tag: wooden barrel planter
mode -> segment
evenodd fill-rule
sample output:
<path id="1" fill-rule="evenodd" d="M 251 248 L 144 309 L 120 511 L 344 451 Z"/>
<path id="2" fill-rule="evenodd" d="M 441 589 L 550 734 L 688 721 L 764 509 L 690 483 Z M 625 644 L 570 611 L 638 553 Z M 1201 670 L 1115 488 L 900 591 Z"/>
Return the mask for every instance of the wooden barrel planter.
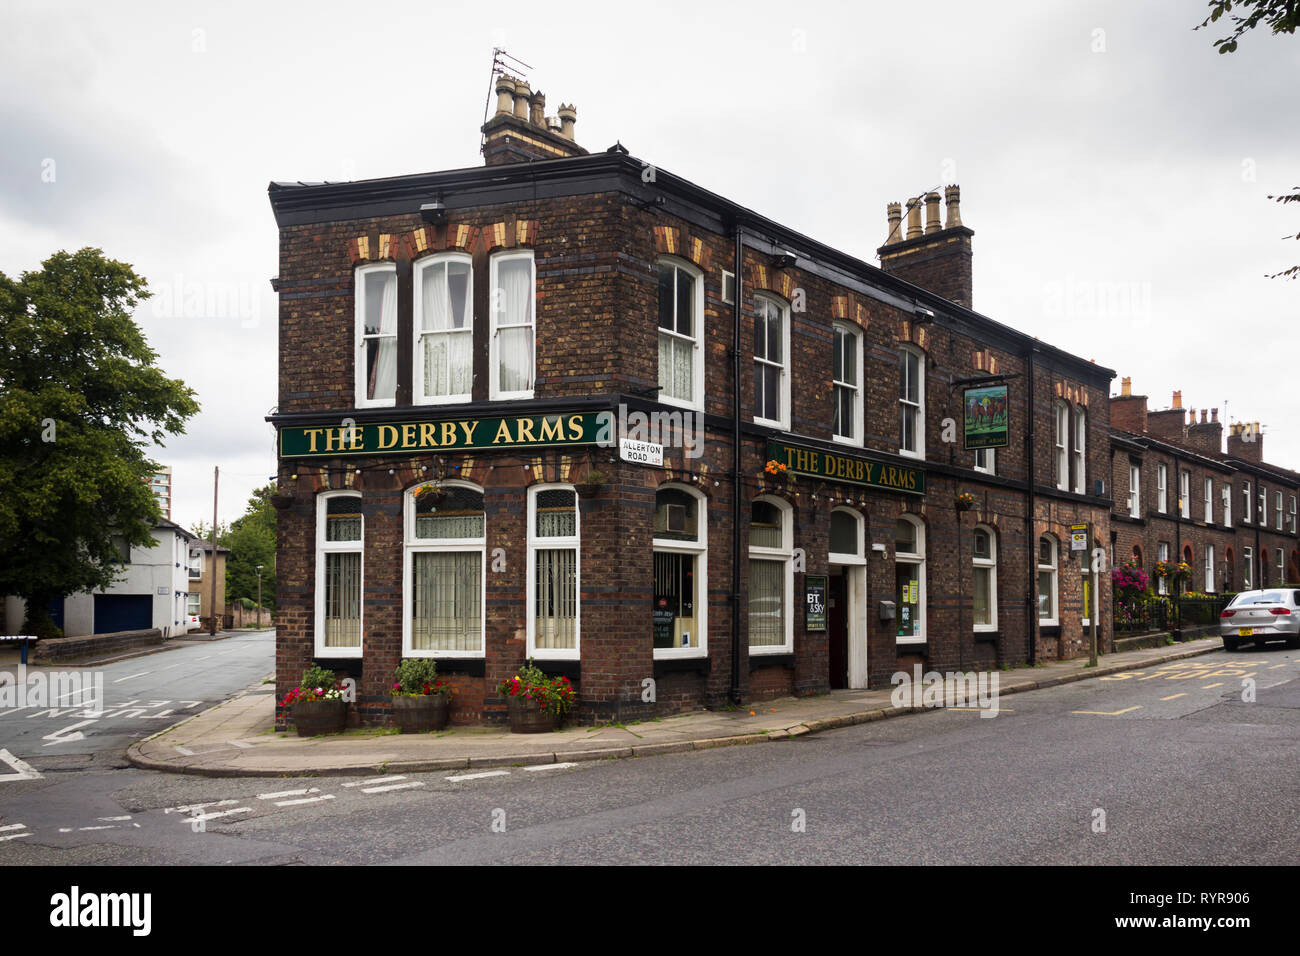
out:
<path id="1" fill-rule="evenodd" d="M 342 700 L 321 700 L 317 701 L 298 701 L 292 705 L 292 717 L 298 736 L 305 737 L 342 733 L 346 726 L 347 703 Z"/>
<path id="2" fill-rule="evenodd" d="M 401 733 L 423 733 L 442 729 L 447 725 L 449 714 L 449 697 L 444 694 L 432 694 L 418 697 L 397 696 L 391 697 L 393 718 Z"/>
<path id="3" fill-rule="evenodd" d="M 553 731 L 557 724 L 557 715 L 551 712 L 542 710 L 533 700 L 512 696 L 507 698 L 508 714 L 511 733 L 541 733 Z"/>

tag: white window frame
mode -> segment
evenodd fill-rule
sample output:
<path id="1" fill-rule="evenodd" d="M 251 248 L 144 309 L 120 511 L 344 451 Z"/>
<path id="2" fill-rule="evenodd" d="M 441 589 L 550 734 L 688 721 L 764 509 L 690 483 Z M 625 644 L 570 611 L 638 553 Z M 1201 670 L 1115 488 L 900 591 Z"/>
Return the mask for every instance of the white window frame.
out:
<path id="1" fill-rule="evenodd" d="M 735 274 L 727 270 L 722 270 L 720 288 L 719 292 L 721 301 L 725 304 L 734 305 L 735 299 Z M 732 285 L 731 295 L 728 295 L 727 288 L 729 281 Z"/>
<path id="2" fill-rule="evenodd" d="M 1140 518 L 1140 465 L 1130 461 L 1129 466 L 1129 513 L 1130 517 Z"/>
<path id="3" fill-rule="evenodd" d="M 837 565 L 860 566 L 865 566 L 867 562 L 865 555 L 865 521 L 863 515 L 855 509 L 843 506 L 839 506 L 832 509 L 832 516 L 836 513 L 850 516 L 855 521 L 857 538 L 857 551 L 853 554 L 829 551 L 828 563 Z"/>
<path id="4" fill-rule="evenodd" d="M 1297 495 L 1289 495 L 1289 530 L 1292 535 L 1297 533 Z"/>
<path id="5" fill-rule="evenodd" d="M 781 548 L 773 548 L 750 545 L 748 551 L 749 560 L 779 561 L 783 564 L 784 604 L 784 644 L 775 646 L 760 646 L 748 645 L 748 652 L 751 657 L 756 656 L 793 653 L 793 645 L 795 610 L 793 603 L 794 594 L 793 581 L 793 533 L 792 506 L 781 498 L 767 495 L 760 495 L 751 500 L 755 502 L 765 502 L 776 506 L 781 516 Z M 748 566 L 746 572 L 748 584 Z M 748 619 L 748 606 L 746 612 Z"/>
<path id="6" fill-rule="evenodd" d="M 1167 504 L 1167 466 L 1163 463 L 1157 463 L 1157 509 L 1162 515 L 1168 512 Z"/>
<path id="7" fill-rule="evenodd" d="M 1283 493 L 1280 489 L 1275 492 L 1274 504 L 1275 526 L 1275 531 L 1282 531 L 1284 526 L 1283 505 Z"/>
<path id="8" fill-rule="evenodd" d="M 354 274 L 354 312 L 355 334 L 354 363 L 354 399 L 356 408 L 394 407 L 396 403 L 396 394 L 390 399 L 370 399 L 366 397 L 368 382 L 368 368 L 365 360 L 367 353 L 366 343 L 369 338 L 392 337 L 394 344 L 394 388 L 396 393 L 396 381 L 401 358 L 397 348 L 398 331 L 395 325 L 392 336 L 367 336 L 365 330 L 366 300 L 362 292 L 368 285 L 366 277 L 373 274 L 387 273 L 392 275 L 396 284 L 396 264 L 391 262 L 378 262 L 357 267 Z"/>
<path id="9" fill-rule="evenodd" d="M 679 257 L 664 255 L 656 259 L 656 290 L 658 266 L 667 265 L 674 268 L 674 287 L 673 304 L 675 313 L 677 298 L 676 293 L 677 271 L 685 272 L 694 279 L 694 292 L 692 298 L 692 320 L 693 336 L 687 336 L 675 330 L 667 330 L 657 325 L 656 350 L 657 356 L 659 338 L 666 335 L 674 339 L 692 342 L 692 396 L 686 399 L 671 396 L 661 387 L 658 393 L 659 400 L 663 403 L 696 410 L 704 410 L 704 331 L 705 319 L 704 272 L 688 261 Z M 663 369 L 659 369 L 660 383 L 662 385 Z"/>
<path id="10" fill-rule="evenodd" d="M 454 538 L 433 539 L 416 537 L 416 491 L 425 484 L 421 482 L 404 493 L 403 531 L 402 624 L 402 656 L 412 658 L 460 658 L 477 659 L 485 657 L 487 608 L 486 604 L 487 556 L 486 543 L 487 519 L 484 513 L 484 536 L 477 538 Z M 480 625 L 479 648 L 474 650 L 415 649 L 413 645 L 413 614 L 411 588 L 414 558 L 416 553 L 477 553 L 480 558 Z M 470 482 L 459 480 L 445 480 L 440 483 L 443 488 L 467 488 L 479 494 L 485 493 L 483 488 Z"/>
<path id="11" fill-rule="evenodd" d="M 661 539 L 652 537 L 652 552 L 674 553 L 692 555 L 696 558 L 695 579 L 695 592 L 696 626 L 699 638 L 699 647 L 653 648 L 653 658 L 658 659 L 696 658 L 708 656 L 708 555 L 707 550 L 708 534 L 706 522 L 708 502 L 701 492 L 689 486 L 674 482 L 667 482 L 657 487 L 655 491 L 674 490 L 687 493 L 696 501 L 697 515 L 696 542 L 677 539 Z"/>
<path id="12" fill-rule="evenodd" d="M 1275 554 L 1277 562 L 1278 577 L 1275 583 L 1278 587 L 1286 583 L 1285 559 L 1285 553 L 1283 548 L 1275 548 Z"/>
<path id="13" fill-rule="evenodd" d="M 1185 519 L 1190 519 L 1191 514 L 1190 497 L 1190 471 L 1185 469 L 1179 469 L 1179 497 L 1178 501 L 1180 518 Z"/>
<path id="14" fill-rule="evenodd" d="M 926 393 L 926 354 L 918 348 L 908 345 L 901 345 L 899 349 L 899 394 L 898 401 L 900 430 L 899 435 L 899 455 L 924 460 L 926 453 L 925 431 Z M 903 394 L 906 365 L 906 360 L 909 355 L 916 359 L 917 375 L 916 402 L 904 398 Z M 914 420 L 913 433 L 916 447 L 912 449 L 903 448 L 902 437 L 902 425 L 903 415 L 910 415 Z"/>
<path id="15" fill-rule="evenodd" d="M 973 624 L 973 631 L 978 632 L 995 632 L 998 626 L 997 601 L 998 590 L 997 579 L 998 540 L 996 531 L 990 526 L 983 524 L 977 524 L 973 532 L 987 534 L 989 542 L 989 555 L 986 559 L 975 556 L 974 547 L 974 534 L 972 538 L 971 560 L 974 568 L 989 568 L 989 590 L 988 603 L 990 624 Z M 972 596 L 974 593 L 974 579 L 972 575 Z M 973 619 L 973 597 L 972 599 L 972 621 Z"/>
<path id="16" fill-rule="evenodd" d="M 356 541 L 341 541 L 329 542 L 325 540 L 328 508 L 327 501 L 336 498 L 356 498 L 358 512 L 362 511 L 360 493 L 348 490 L 322 492 L 316 496 L 316 523 L 314 653 L 317 658 L 354 658 L 363 656 L 365 647 L 365 541 L 366 521 L 362 513 L 360 539 Z M 354 647 L 328 647 L 325 643 L 326 566 L 325 555 L 329 553 L 356 553 L 360 555 L 359 585 L 359 643 Z"/>
<path id="17" fill-rule="evenodd" d="M 1207 544 L 1205 551 L 1205 557 L 1204 568 L 1205 576 L 1204 589 L 1205 593 L 1210 594 L 1215 593 L 1215 550 L 1213 544 Z"/>
<path id="18" fill-rule="evenodd" d="M 1086 485 L 1086 435 L 1087 419 L 1086 410 L 1081 406 L 1076 406 L 1074 411 L 1073 420 L 1074 428 L 1072 452 L 1075 472 L 1073 489 L 1075 493 L 1081 494 L 1085 493 Z"/>
<path id="19" fill-rule="evenodd" d="M 203 558 L 204 552 L 200 549 L 193 549 L 188 552 L 187 576 L 188 580 L 198 580 L 202 579 L 203 575 L 204 562 Z"/>
<path id="20" fill-rule="evenodd" d="M 185 612 L 186 616 L 201 616 L 201 592 L 187 592 L 185 596 Z M 197 604 L 197 607 L 191 607 L 191 603 Z"/>
<path id="21" fill-rule="evenodd" d="M 1232 492 L 1232 487 L 1230 483 L 1225 481 L 1221 489 L 1224 527 L 1228 528 L 1232 528 L 1232 514 L 1231 510 Z"/>
<path id="22" fill-rule="evenodd" d="M 919 585 L 918 615 L 914 635 L 895 638 L 897 645 L 925 644 L 928 640 L 927 590 L 926 525 L 918 518 L 909 514 L 900 514 L 896 520 L 903 520 L 913 525 L 915 543 L 919 550 L 911 552 L 898 552 L 895 544 L 895 564 L 901 563 L 916 565 Z"/>
<path id="23" fill-rule="evenodd" d="M 863 344 L 864 337 L 859 326 L 843 322 L 835 322 L 833 326 L 833 344 L 836 340 L 835 332 L 852 337 L 853 344 L 851 348 L 857 385 L 850 385 L 834 378 L 832 373 L 832 398 L 834 403 L 832 418 L 833 439 L 838 442 L 859 446 L 863 444 L 864 425 L 863 421 L 865 384 L 864 377 Z M 852 406 L 853 426 L 849 434 L 840 434 L 834 430 L 834 417 L 839 411 L 838 393 L 839 389 L 852 389 L 854 394 Z"/>
<path id="24" fill-rule="evenodd" d="M 1204 494 L 1204 502 L 1205 510 L 1204 519 L 1207 524 L 1213 524 L 1213 481 L 1212 477 L 1206 477 L 1203 482 Z"/>
<path id="25" fill-rule="evenodd" d="M 981 473 L 993 475 L 996 474 L 996 466 L 995 449 L 991 448 L 985 448 L 981 449 L 976 449 L 974 455 L 974 470 Z"/>
<path id="26" fill-rule="evenodd" d="M 1262 483 L 1258 485 L 1258 522 L 1261 527 L 1267 528 L 1268 524 L 1268 489 Z"/>
<path id="27" fill-rule="evenodd" d="M 1168 564 L 1170 552 L 1170 546 L 1168 542 L 1161 541 L 1157 543 L 1157 561 L 1162 561 Z M 1156 590 L 1159 595 L 1164 595 L 1168 593 L 1168 577 L 1164 576 L 1156 575 Z"/>
<path id="28" fill-rule="evenodd" d="M 1243 497 L 1244 501 L 1243 518 L 1243 522 L 1248 523 L 1253 523 L 1253 510 L 1252 489 L 1250 481 L 1245 481 L 1243 485 Z"/>
<path id="29" fill-rule="evenodd" d="M 1057 400 L 1055 407 L 1055 435 L 1054 439 L 1056 472 L 1056 489 L 1061 490 L 1069 490 L 1069 475 L 1068 438 L 1070 417 L 1068 404 L 1062 400 Z"/>
<path id="30" fill-rule="evenodd" d="M 528 486 L 527 523 L 526 649 L 527 655 L 538 660 L 579 660 L 581 648 L 581 530 L 580 497 L 573 485 L 562 483 L 544 483 Z M 575 646 L 571 648 L 536 648 L 536 551 L 560 549 L 572 547 L 575 553 L 574 614 Z M 575 532 L 573 536 L 551 537 L 540 537 L 535 533 L 537 497 L 542 491 L 563 490 L 573 492 L 574 498 Z"/>
<path id="31" fill-rule="evenodd" d="M 474 280 L 472 259 L 470 255 L 458 252 L 448 252 L 422 258 L 413 265 L 413 304 L 412 315 L 413 337 L 413 392 L 414 404 L 421 405 L 452 404 L 472 401 L 473 368 L 473 335 L 475 322 L 473 290 Z M 468 324 L 464 330 L 423 330 L 424 300 L 423 272 L 440 265 L 445 269 L 453 262 L 459 262 L 469 266 L 467 297 Z M 424 337 L 440 335 L 449 338 L 452 334 L 469 335 L 471 341 L 469 378 L 471 391 L 445 396 L 430 396 L 424 393 L 425 368 L 424 363 Z"/>
<path id="32" fill-rule="evenodd" d="M 1247 545 L 1242 547 L 1243 571 L 1243 586 L 1242 590 L 1254 590 L 1254 556 L 1252 546 Z"/>
<path id="33" fill-rule="evenodd" d="M 777 308 L 781 313 L 782 337 L 782 363 L 777 363 L 758 355 L 756 342 L 753 357 L 755 365 L 762 364 L 771 368 L 780 368 L 778 389 L 779 417 L 775 419 L 762 418 L 755 407 L 753 420 L 757 424 L 788 430 L 790 425 L 790 365 L 791 311 L 790 306 L 778 297 L 769 293 L 755 293 L 755 316 L 760 301 L 764 301 Z"/>
<path id="34" fill-rule="evenodd" d="M 490 400 L 508 400 L 531 399 L 535 396 L 538 315 L 537 310 L 537 284 L 535 256 L 531 248 L 493 254 L 489 261 L 489 332 Z M 498 307 L 504 297 L 495 294 L 500 287 L 498 276 L 500 264 L 515 259 L 527 259 L 530 268 L 531 324 L 503 326 L 498 322 L 501 311 Z M 532 328 L 532 365 L 529 378 L 530 386 L 527 390 L 502 391 L 500 387 L 500 363 L 499 334 L 502 328 L 527 328 Z"/>
<path id="35" fill-rule="evenodd" d="M 1059 608 L 1059 584 L 1060 544 L 1052 534 L 1044 534 L 1039 537 L 1035 552 L 1036 558 L 1036 569 L 1035 582 L 1036 596 L 1042 593 L 1038 591 L 1039 583 L 1039 577 L 1043 571 L 1051 571 L 1051 616 L 1046 618 L 1039 615 L 1038 620 L 1039 627 L 1059 626 L 1060 617 Z M 1042 563 L 1040 551 L 1042 541 L 1048 541 L 1051 546 L 1051 556 L 1050 563 L 1046 564 Z"/>

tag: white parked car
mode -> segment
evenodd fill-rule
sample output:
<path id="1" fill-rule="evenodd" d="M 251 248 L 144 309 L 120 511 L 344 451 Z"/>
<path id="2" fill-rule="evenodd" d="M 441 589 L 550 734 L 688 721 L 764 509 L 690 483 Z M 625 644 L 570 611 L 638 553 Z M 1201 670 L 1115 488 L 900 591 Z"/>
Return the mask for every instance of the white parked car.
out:
<path id="1" fill-rule="evenodd" d="M 1275 588 L 1240 592 L 1220 614 L 1220 633 L 1226 650 L 1236 650 L 1241 644 L 1251 641 L 1262 648 L 1268 640 L 1286 640 L 1288 647 L 1300 647 L 1300 590 L 1288 588 Z"/>

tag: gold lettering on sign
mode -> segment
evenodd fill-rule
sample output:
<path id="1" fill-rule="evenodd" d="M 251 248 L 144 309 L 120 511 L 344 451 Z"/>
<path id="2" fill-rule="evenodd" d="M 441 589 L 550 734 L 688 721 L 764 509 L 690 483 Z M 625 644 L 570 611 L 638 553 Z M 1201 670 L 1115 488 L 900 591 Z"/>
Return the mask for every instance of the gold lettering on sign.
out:
<path id="1" fill-rule="evenodd" d="M 328 452 L 342 449 L 342 435 L 343 429 L 341 428 L 329 428 L 325 430 L 325 451 Z"/>
<path id="2" fill-rule="evenodd" d="M 309 438 L 309 452 L 317 452 L 317 437 L 324 430 L 320 428 L 304 429 L 304 434 Z"/>
<path id="3" fill-rule="evenodd" d="M 527 441 L 532 442 L 536 441 L 532 432 L 533 424 L 533 420 L 528 418 L 517 419 L 518 437 L 519 442 Z"/>
<path id="4" fill-rule="evenodd" d="M 380 425 L 378 429 L 379 439 L 379 449 L 384 450 L 392 448 L 396 445 L 398 434 L 396 427 L 389 425 Z"/>
<path id="5" fill-rule="evenodd" d="M 401 430 L 402 438 L 401 448 L 405 449 L 414 446 L 416 442 L 416 425 L 413 423 L 402 424 Z"/>
<path id="6" fill-rule="evenodd" d="M 456 422 L 444 421 L 441 425 L 441 445 L 445 447 L 455 445 L 457 440 L 456 435 Z"/>
<path id="7" fill-rule="evenodd" d="M 577 441 L 582 439 L 585 431 L 583 422 L 580 415 L 573 415 L 568 419 L 569 433 L 569 441 Z"/>
<path id="8" fill-rule="evenodd" d="M 437 447 L 438 444 L 434 435 L 435 423 L 426 423 L 420 424 L 420 445 L 427 447 Z"/>
<path id="9" fill-rule="evenodd" d="M 470 422 L 461 422 L 459 423 L 465 437 L 465 445 L 472 446 L 474 439 L 474 432 L 479 423 L 477 420 Z"/>
<path id="10" fill-rule="evenodd" d="M 552 418 L 544 417 L 540 424 L 540 441 L 551 441 L 558 442 L 564 440 L 562 422 L 559 417 Z"/>
<path id="11" fill-rule="evenodd" d="M 502 419 L 499 423 L 496 436 L 493 440 L 493 445 L 502 443 L 503 439 L 506 444 L 513 443 L 508 424 L 506 419 Z"/>

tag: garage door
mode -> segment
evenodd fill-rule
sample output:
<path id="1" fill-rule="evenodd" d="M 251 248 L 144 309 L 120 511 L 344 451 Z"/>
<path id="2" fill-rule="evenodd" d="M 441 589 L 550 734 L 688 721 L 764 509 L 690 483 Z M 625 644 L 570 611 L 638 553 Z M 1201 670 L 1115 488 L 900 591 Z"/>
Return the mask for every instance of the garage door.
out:
<path id="1" fill-rule="evenodd" d="M 152 626 L 152 595 L 137 595 L 99 594 L 94 597 L 94 634 L 102 634 L 123 631 L 148 629 Z"/>

